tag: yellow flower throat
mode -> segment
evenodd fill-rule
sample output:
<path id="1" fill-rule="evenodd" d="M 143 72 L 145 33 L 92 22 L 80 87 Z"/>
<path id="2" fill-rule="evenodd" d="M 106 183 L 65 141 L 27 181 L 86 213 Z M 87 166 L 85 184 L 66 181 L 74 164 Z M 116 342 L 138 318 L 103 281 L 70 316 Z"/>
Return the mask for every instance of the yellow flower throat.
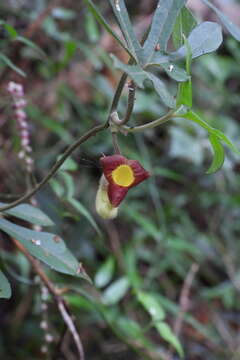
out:
<path id="1" fill-rule="evenodd" d="M 128 165 L 120 165 L 112 172 L 112 176 L 113 180 L 116 184 L 120 186 L 127 187 L 131 185 L 133 183 L 134 179 L 134 174 L 132 168 Z"/>

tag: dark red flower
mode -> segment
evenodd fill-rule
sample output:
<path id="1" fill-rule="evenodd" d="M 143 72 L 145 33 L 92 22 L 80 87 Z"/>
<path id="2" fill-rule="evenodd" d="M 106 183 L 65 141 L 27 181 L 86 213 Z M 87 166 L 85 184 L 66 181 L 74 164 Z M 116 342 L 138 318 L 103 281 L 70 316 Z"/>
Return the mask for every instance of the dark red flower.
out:
<path id="1" fill-rule="evenodd" d="M 108 182 L 108 195 L 110 203 L 115 207 L 119 205 L 126 195 L 129 189 L 137 185 L 149 177 L 150 175 L 140 164 L 137 160 L 130 160 L 121 155 L 113 155 L 111 156 L 103 156 L 100 160 L 104 175 Z"/>

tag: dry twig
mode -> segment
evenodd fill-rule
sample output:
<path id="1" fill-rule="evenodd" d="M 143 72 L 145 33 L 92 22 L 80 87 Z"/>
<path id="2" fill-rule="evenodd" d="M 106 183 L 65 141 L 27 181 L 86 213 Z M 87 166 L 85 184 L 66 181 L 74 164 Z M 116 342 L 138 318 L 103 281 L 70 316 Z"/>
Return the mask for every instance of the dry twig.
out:
<path id="1" fill-rule="evenodd" d="M 17 248 L 23 253 L 30 263 L 32 267 L 49 291 L 56 303 L 60 313 L 67 327 L 72 335 L 75 344 L 78 351 L 79 360 L 85 360 L 83 346 L 75 324 L 73 320 L 69 310 L 64 299 L 60 295 L 58 290 L 50 280 L 45 273 L 42 268 L 38 260 L 35 259 L 18 240 L 12 239 Z"/>

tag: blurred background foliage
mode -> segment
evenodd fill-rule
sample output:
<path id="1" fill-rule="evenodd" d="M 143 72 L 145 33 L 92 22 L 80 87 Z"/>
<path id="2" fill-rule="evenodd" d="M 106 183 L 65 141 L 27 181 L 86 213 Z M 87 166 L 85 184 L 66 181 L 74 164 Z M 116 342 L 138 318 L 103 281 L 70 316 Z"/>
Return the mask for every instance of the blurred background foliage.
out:
<path id="1" fill-rule="evenodd" d="M 56 224 L 56 231 L 62 236 L 94 282 L 93 286 L 84 281 L 61 275 L 46 268 L 51 279 L 61 288 L 66 290 L 64 297 L 73 310 L 88 359 L 161 359 L 162 348 L 168 349 L 174 341 L 166 328 L 162 337 L 156 329 L 158 320 L 149 314 L 150 301 L 158 302 L 154 306 L 160 317 L 164 314 L 166 322 L 173 330 L 180 310 L 179 299 L 184 282 L 193 264 L 199 265 L 191 290 L 188 311 L 181 328 L 180 340 L 187 360 L 201 360 L 239 359 L 240 353 L 240 310 L 239 303 L 240 281 L 239 241 L 240 229 L 239 215 L 240 195 L 239 158 L 228 151 L 223 168 L 215 174 L 206 176 L 205 171 L 211 160 L 211 152 L 204 129 L 181 119 L 136 135 L 121 136 L 119 140 L 124 156 L 138 160 L 153 174 L 149 180 L 130 192 L 121 207 L 119 217 L 112 222 L 102 221 L 95 213 L 94 202 L 101 172 L 98 160 L 102 153 L 109 155 L 113 152 L 110 133 L 100 133 L 82 146 L 63 167 L 49 185 L 36 195 L 40 206 Z M 0 168 L 1 174 L 0 193 L 20 194 L 25 191 L 25 176 L 17 157 L 19 143 L 12 117 L 10 102 L 5 90 L 9 80 L 20 82 L 24 85 L 28 101 L 28 112 L 37 178 L 42 178 L 60 153 L 78 136 L 95 124 L 103 123 L 106 119 L 109 107 L 120 73 L 113 68 L 109 53 L 113 53 L 126 63 L 127 57 L 110 36 L 101 29 L 81 1 L 10 0 L 0 4 L 1 18 L 14 28 L 1 28 L 0 51 L 11 59 L 12 65 L 0 58 L 1 105 L 0 130 Z M 40 327 L 43 317 L 39 284 L 24 256 L 16 252 L 2 233 L 1 238 L 1 264 L 13 287 L 13 295 L 10 301 L 0 300 L 0 358 L 6 360 L 19 359 L 75 359 L 74 347 L 68 337 L 64 338 L 65 345 L 64 356 L 57 352 L 64 328 L 52 303 L 49 298 L 47 315 L 54 341 L 49 346 L 47 355 L 41 353 L 41 346 L 44 342 L 44 331 Z M 193 62 L 193 100 L 196 108 L 208 123 L 224 131 L 239 147 L 240 129 L 239 123 L 240 111 L 240 43 L 225 34 L 223 44 L 217 53 L 203 56 Z M 152 121 L 164 112 L 159 97 L 149 88 L 146 92 L 138 89 L 131 125 Z M 128 0 L 127 5 L 139 35 L 148 24 L 156 1 L 138 1 Z M 197 19 L 216 20 L 210 10 L 195 0 L 188 2 Z M 238 22 L 240 17 L 240 2 L 216 1 Z M 102 1 L 98 5 L 111 24 L 113 16 L 107 3 Z M 125 113 L 127 88 L 119 106 L 120 113 Z M 14 30 L 34 43 L 24 43 L 16 38 Z M 12 70 L 13 64 L 26 73 L 26 77 L 22 77 Z M 178 359 L 177 353 L 171 359 Z"/>

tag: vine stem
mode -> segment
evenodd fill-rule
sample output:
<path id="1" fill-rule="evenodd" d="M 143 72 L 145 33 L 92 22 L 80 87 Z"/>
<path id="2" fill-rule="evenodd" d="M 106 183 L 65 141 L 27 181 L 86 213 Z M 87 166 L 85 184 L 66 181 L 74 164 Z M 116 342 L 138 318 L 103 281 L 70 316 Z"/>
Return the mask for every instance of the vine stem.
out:
<path id="1" fill-rule="evenodd" d="M 29 199 L 47 183 L 54 175 L 68 157 L 82 144 L 90 138 L 95 135 L 99 132 L 104 130 L 105 129 L 109 126 L 108 121 L 104 123 L 104 124 L 96 126 L 91 129 L 83 135 L 67 148 L 60 159 L 55 163 L 47 175 L 43 178 L 41 182 L 37 184 L 35 188 L 34 188 L 18 199 L 12 202 L 7 205 L 0 208 L 0 212 L 11 209 L 12 208 Z"/>
<path id="2" fill-rule="evenodd" d="M 60 294 L 58 289 L 54 285 L 47 276 L 43 270 L 38 260 L 37 261 L 17 239 L 11 238 L 17 248 L 23 253 L 30 263 L 35 271 L 49 291 L 56 303 L 59 311 L 67 327 L 71 334 L 77 349 L 78 350 L 79 360 L 83 360 L 85 359 L 83 347 L 81 340 L 70 312 L 65 301 Z"/>
<path id="3" fill-rule="evenodd" d="M 127 78 L 127 74 L 125 72 L 121 77 L 114 95 L 110 109 L 109 114 L 107 121 L 103 124 L 94 127 L 87 132 L 78 139 L 66 149 L 62 156 L 53 166 L 48 173 L 32 190 L 28 192 L 18 199 L 0 208 L 0 212 L 8 210 L 16 206 L 29 199 L 39 191 L 55 174 L 67 158 L 82 144 L 90 138 L 95 135 L 99 132 L 104 130 L 108 128 L 112 113 L 115 111 L 118 105 L 121 95 L 123 89 Z"/>
<path id="4" fill-rule="evenodd" d="M 133 127 L 125 126 L 120 126 L 120 130 L 123 129 L 121 130 L 125 133 L 133 133 L 143 131 L 148 129 L 153 128 L 162 124 L 166 122 L 175 116 L 176 116 L 176 110 L 170 110 L 170 111 L 161 117 L 160 118 L 148 123 L 138 126 Z"/>

